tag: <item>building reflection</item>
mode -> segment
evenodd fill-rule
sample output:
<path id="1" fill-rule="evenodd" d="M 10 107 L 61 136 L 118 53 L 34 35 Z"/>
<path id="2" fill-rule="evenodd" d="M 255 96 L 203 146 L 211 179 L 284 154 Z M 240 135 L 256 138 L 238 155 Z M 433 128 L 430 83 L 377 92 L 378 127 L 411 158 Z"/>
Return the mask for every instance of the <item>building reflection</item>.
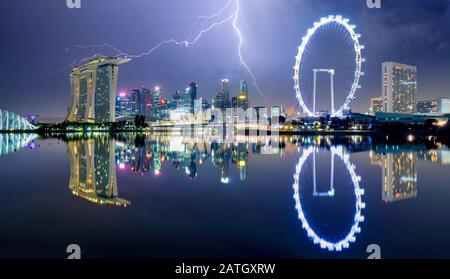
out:
<path id="1" fill-rule="evenodd" d="M 382 171 L 383 185 L 382 198 L 386 203 L 391 202 L 414 198 L 417 197 L 417 181 L 416 154 L 409 152 L 402 152 L 400 153 L 390 153 L 382 155 Z"/>
<path id="2" fill-rule="evenodd" d="M 130 202 L 118 197 L 117 181 L 116 176 L 116 171 L 114 159 L 115 141 L 107 138 L 96 138 L 77 141 L 68 141 L 68 147 L 70 158 L 70 181 L 69 186 L 73 195 L 80 197 L 93 203 L 104 205 L 123 206 L 125 207 L 130 205 Z"/>
<path id="3" fill-rule="evenodd" d="M 12 134 L 4 133 L 0 133 L 0 156 L 8 155 L 8 154 L 19 151 L 21 149 L 27 147 L 34 150 L 35 144 L 35 140 L 38 136 L 36 134 L 24 133 L 19 133 L 21 134 L 16 133 Z"/>
<path id="4" fill-rule="evenodd" d="M 237 169 L 239 173 L 239 180 L 243 181 L 247 180 L 249 155 L 278 154 L 279 150 L 283 148 L 277 141 L 270 140 L 270 136 L 262 137 L 256 137 L 245 136 L 236 138 L 232 141 L 222 142 L 213 141 L 209 142 L 186 136 L 165 134 L 153 135 L 138 135 L 134 138 L 119 138 L 117 143 L 115 152 L 116 156 L 115 161 L 120 169 L 131 169 L 131 171 L 144 175 L 150 172 L 157 176 L 161 175 L 163 165 L 172 165 L 176 169 L 182 171 L 190 179 L 196 179 L 199 174 L 199 166 L 204 164 L 205 160 L 211 160 L 212 165 L 218 169 L 218 180 L 224 184 L 228 184 L 231 180 L 230 173 L 232 169 Z"/>

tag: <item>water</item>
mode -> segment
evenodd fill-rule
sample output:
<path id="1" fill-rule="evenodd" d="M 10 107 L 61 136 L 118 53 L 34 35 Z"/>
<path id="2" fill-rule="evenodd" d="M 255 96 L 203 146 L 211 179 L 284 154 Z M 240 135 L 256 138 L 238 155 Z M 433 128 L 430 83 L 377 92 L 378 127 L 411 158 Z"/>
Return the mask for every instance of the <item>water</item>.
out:
<path id="1" fill-rule="evenodd" d="M 67 258 L 66 247 L 73 242 L 81 247 L 83 258 L 262 258 L 266 259 L 291 258 L 368 258 L 366 247 L 371 244 L 380 245 L 382 258 L 450 258 L 450 202 L 450 152 L 446 146 L 432 141 L 424 143 L 381 143 L 369 137 L 281 137 L 280 144 L 265 137 L 239 137 L 230 144 L 223 144 L 186 137 L 166 134 L 72 137 L 63 139 L 43 138 L 33 135 L 3 135 L 1 139 L 0 162 L 0 219 L 1 258 Z"/>

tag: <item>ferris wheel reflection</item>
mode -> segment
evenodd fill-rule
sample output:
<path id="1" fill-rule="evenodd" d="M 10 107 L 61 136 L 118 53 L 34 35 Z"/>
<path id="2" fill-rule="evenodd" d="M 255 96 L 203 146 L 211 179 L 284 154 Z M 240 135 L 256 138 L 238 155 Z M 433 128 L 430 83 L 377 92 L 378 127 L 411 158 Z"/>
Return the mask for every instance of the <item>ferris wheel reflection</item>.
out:
<path id="1" fill-rule="evenodd" d="M 298 213 L 298 217 L 301 222 L 303 229 L 307 232 L 307 236 L 312 240 L 314 244 L 319 245 L 321 249 L 326 249 L 330 251 L 341 251 L 347 248 L 356 241 L 356 235 L 361 232 L 360 224 L 365 221 L 361 210 L 365 208 L 365 203 L 361 200 L 365 190 L 360 187 L 361 177 L 356 174 L 356 168 L 354 164 L 350 162 L 349 155 L 342 146 L 336 147 L 331 147 L 331 168 L 330 191 L 319 193 L 317 190 L 316 165 L 316 153 L 320 150 L 315 146 L 310 146 L 303 150 L 303 153 L 298 162 L 294 176 L 294 185 L 293 183 L 294 193 L 295 207 Z M 335 158 L 339 158 L 344 164 L 352 183 L 355 197 L 355 213 L 351 227 L 346 235 L 340 239 L 336 240 L 319 235 L 312 226 L 305 213 L 305 208 L 302 204 L 302 198 L 300 195 L 301 188 L 306 186 L 299 180 L 305 173 L 303 169 L 306 162 L 312 156 L 313 163 L 313 197 L 334 197 L 335 193 L 334 186 L 334 164 Z"/>

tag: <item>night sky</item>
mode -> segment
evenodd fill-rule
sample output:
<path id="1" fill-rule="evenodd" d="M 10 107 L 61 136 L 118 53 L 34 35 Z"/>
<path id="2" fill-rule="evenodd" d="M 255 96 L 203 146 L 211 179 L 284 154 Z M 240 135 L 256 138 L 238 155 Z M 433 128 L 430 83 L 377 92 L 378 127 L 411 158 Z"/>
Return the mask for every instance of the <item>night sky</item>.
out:
<path id="1" fill-rule="evenodd" d="M 107 43 L 131 54 L 145 52 L 161 41 L 172 38 L 183 40 L 188 37 L 196 20 L 195 15 L 208 15 L 218 13 L 228 0 L 82 0 L 82 9 L 68 9 L 65 0 L 1 0 L 0 5 L 0 62 L 0 108 L 23 114 L 37 114 L 48 117 L 64 117 L 70 102 L 69 64 L 95 54 L 112 55 L 118 54 L 107 48 L 68 48 L 73 45 L 95 45 Z M 242 0 L 239 25 L 245 40 L 242 50 L 246 61 L 252 69 L 269 104 L 297 105 L 292 81 L 294 58 L 301 40 L 314 21 L 330 14 L 339 14 L 348 17 L 362 35 L 361 41 L 366 47 L 362 56 L 368 60 L 362 67 L 366 75 L 361 81 L 362 88 L 357 94 L 357 99 L 352 105 L 352 110 L 367 112 L 370 98 L 381 95 L 381 62 L 394 61 L 418 66 L 418 100 L 450 95 L 450 0 L 382 0 L 382 9 L 368 9 L 364 0 Z M 142 86 L 152 87 L 158 85 L 162 86 L 164 97 L 170 97 L 177 90 L 182 90 L 192 81 L 199 83 L 199 95 L 209 99 L 220 90 L 220 79 L 227 78 L 231 79 L 232 95 L 236 94 L 241 78 L 251 83 L 251 78 L 241 65 L 237 54 L 238 38 L 230 22 L 226 23 L 203 35 L 196 45 L 186 48 L 182 46 L 167 45 L 150 55 L 121 66 L 119 76 L 118 90 L 123 91 Z M 250 105 L 265 105 L 254 88 L 250 86 Z M 218 21 L 228 16 L 234 11 L 232 6 Z"/>

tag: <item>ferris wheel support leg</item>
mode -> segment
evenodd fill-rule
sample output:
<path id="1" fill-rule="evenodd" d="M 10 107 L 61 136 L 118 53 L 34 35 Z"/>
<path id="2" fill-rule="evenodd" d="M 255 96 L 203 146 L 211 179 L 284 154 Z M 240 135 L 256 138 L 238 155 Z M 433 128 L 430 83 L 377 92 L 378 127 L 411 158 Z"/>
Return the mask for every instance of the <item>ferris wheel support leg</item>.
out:
<path id="1" fill-rule="evenodd" d="M 330 195 L 334 193 L 334 162 L 335 156 L 334 152 L 332 152 L 331 157 L 331 168 L 330 189 Z"/>
<path id="2" fill-rule="evenodd" d="M 334 73 L 332 73 L 330 74 L 331 82 L 331 112 L 333 116 L 335 114 L 334 95 Z"/>
<path id="3" fill-rule="evenodd" d="M 313 155 L 313 187 L 314 193 L 317 193 L 317 187 L 316 182 L 317 184 L 316 173 L 316 150 L 314 150 Z"/>
<path id="4" fill-rule="evenodd" d="M 316 69 L 312 70 L 314 71 L 313 80 L 313 115 L 315 118 L 316 114 L 316 92 L 317 78 L 317 74 L 318 70 Z"/>

